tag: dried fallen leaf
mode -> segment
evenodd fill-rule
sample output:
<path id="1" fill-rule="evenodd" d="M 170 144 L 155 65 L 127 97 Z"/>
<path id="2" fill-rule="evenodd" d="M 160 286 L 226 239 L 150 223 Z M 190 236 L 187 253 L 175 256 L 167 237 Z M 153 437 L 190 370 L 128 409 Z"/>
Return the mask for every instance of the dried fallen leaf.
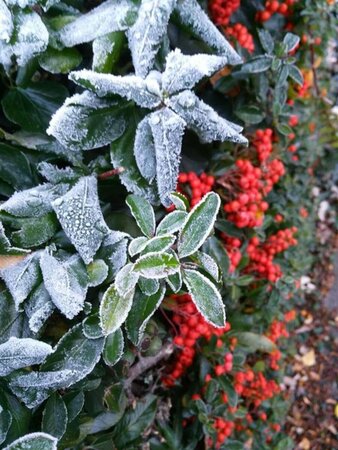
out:
<path id="1" fill-rule="evenodd" d="M 314 350 L 313 349 L 309 351 L 300 358 L 302 362 L 305 366 L 312 366 L 316 363 L 316 359 Z"/>
<path id="2" fill-rule="evenodd" d="M 309 450 L 310 448 L 310 443 L 309 439 L 305 438 L 303 438 L 301 442 L 299 444 L 299 448 L 303 450 Z"/>
<path id="3" fill-rule="evenodd" d="M 0 269 L 4 269 L 6 268 L 17 264 L 27 256 L 28 255 L 9 256 L 4 255 L 0 255 Z"/>

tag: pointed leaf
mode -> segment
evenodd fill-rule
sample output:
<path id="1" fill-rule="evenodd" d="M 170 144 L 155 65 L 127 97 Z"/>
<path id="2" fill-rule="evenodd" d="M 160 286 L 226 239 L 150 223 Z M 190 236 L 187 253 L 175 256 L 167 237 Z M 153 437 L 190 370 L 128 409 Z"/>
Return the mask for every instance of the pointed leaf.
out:
<path id="1" fill-rule="evenodd" d="M 136 162 L 139 170 L 141 174 L 144 178 L 150 182 L 155 178 L 156 174 L 156 160 L 155 145 L 153 139 L 152 131 L 149 122 L 150 116 L 148 115 L 139 123 L 136 132 L 134 146 L 134 153 Z"/>
<path id="2" fill-rule="evenodd" d="M 181 211 L 177 210 L 170 213 L 164 217 L 158 226 L 156 232 L 156 234 L 160 236 L 163 235 L 170 233 L 174 233 L 180 230 L 182 227 L 186 219 L 187 215 L 186 211 Z"/>
<path id="3" fill-rule="evenodd" d="M 150 238 L 154 235 L 155 231 L 155 217 L 153 208 L 147 200 L 137 195 L 132 194 L 127 196 L 126 202 L 129 207 L 131 212 L 143 234 Z"/>
<path id="4" fill-rule="evenodd" d="M 153 66 L 157 52 L 163 39 L 167 32 L 167 28 L 170 16 L 176 4 L 176 0 L 142 0 L 139 10 L 137 19 L 134 25 L 128 31 L 129 47 L 131 50 L 135 73 L 142 78 L 146 77 Z"/>
<path id="5" fill-rule="evenodd" d="M 193 255 L 193 259 L 217 282 L 219 282 L 220 278 L 220 272 L 217 264 L 213 258 L 206 253 L 200 252 L 202 251 L 198 251 Z"/>
<path id="6" fill-rule="evenodd" d="M 141 78 L 134 75 L 130 75 L 120 76 L 108 74 L 101 74 L 85 69 L 71 73 L 69 78 L 76 83 L 94 92 L 100 97 L 115 95 L 118 95 L 127 99 L 128 100 L 132 100 L 138 105 L 145 108 L 156 108 L 161 103 L 160 92 L 160 88 L 156 80 L 144 80 Z"/>
<path id="7" fill-rule="evenodd" d="M 166 280 L 171 290 L 175 293 L 177 293 L 181 290 L 182 286 L 182 278 L 181 271 L 178 271 L 178 272 L 172 275 L 168 276 Z"/>
<path id="8" fill-rule="evenodd" d="M 179 271 L 180 265 L 179 261 L 176 255 L 172 254 L 164 253 L 149 253 L 143 256 L 142 256 L 136 261 L 134 266 L 134 270 L 145 278 L 162 279 Z"/>
<path id="9" fill-rule="evenodd" d="M 170 98 L 168 104 L 174 111 L 184 119 L 187 124 L 187 127 L 195 131 L 203 142 L 224 141 L 230 141 L 243 144 L 247 144 L 247 139 L 240 134 L 242 127 L 228 121 L 216 113 L 215 110 L 201 100 L 191 91 L 184 91 L 179 94 Z"/>
<path id="10" fill-rule="evenodd" d="M 183 272 L 183 279 L 187 287 L 192 299 L 200 313 L 202 314 L 206 321 L 217 327 L 225 327 L 225 308 L 220 294 L 213 283 L 207 278 L 195 270 L 185 269 Z"/>
<path id="11" fill-rule="evenodd" d="M 108 335 L 116 331 L 123 324 L 127 317 L 133 302 L 134 291 L 129 291 L 125 296 L 121 296 L 118 292 L 114 285 L 111 285 L 105 293 L 102 299 L 100 306 L 100 317 L 101 327 L 103 331 L 104 335 Z"/>
<path id="12" fill-rule="evenodd" d="M 125 130 L 125 122 L 121 105 L 117 102 L 99 98 L 94 94 L 88 91 L 86 91 L 81 94 L 76 94 L 66 100 L 62 107 L 58 109 L 51 119 L 47 133 L 53 136 L 63 145 L 73 150 L 89 150 L 102 147 L 110 143 L 121 136 Z"/>
<path id="13" fill-rule="evenodd" d="M 64 434 L 66 430 L 68 419 L 67 409 L 65 404 L 63 400 L 59 394 L 53 393 L 46 403 L 42 416 L 42 431 L 56 437 L 56 438 L 61 439 Z"/>
<path id="14" fill-rule="evenodd" d="M 170 195 L 170 199 L 176 208 L 177 209 L 182 211 L 186 211 L 190 209 L 190 206 L 188 200 L 185 195 L 182 194 L 178 192 L 174 192 Z"/>
<path id="15" fill-rule="evenodd" d="M 204 196 L 204 197 L 190 212 L 187 217 L 179 236 L 178 248 L 178 252 L 181 258 L 191 255 L 200 248 L 212 230 L 220 207 L 220 199 L 217 193 L 211 192 Z"/>
<path id="16" fill-rule="evenodd" d="M 65 195 L 54 200 L 52 204 L 63 229 L 70 240 L 86 264 L 90 263 L 101 244 L 104 237 L 109 230 L 104 220 L 99 202 L 97 190 L 97 181 L 94 176 L 82 177 L 77 184 Z"/>
<path id="17" fill-rule="evenodd" d="M 160 198 L 163 205 L 169 207 L 171 203 L 169 196 L 176 188 L 179 169 L 182 141 L 185 125 L 185 121 L 167 107 L 151 114 L 150 123 L 154 139 L 156 154 L 156 162 L 157 184 Z"/>
<path id="18" fill-rule="evenodd" d="M 148 241 L 142 251 L 142 255 L 143 254 L 154 252 L 162 253 L 169 249 L 174 243 L 176 239 L 175 235 L 168 234 L 167 235 L 157 236 L 149 240 Z"/>
<path id="19" fill-rule="evenodd" d="M 111 367 L 115 365 L 119 361 L 123 354 L 124 346 L 124 341 L 123 334 L 121 328 L 120 328 L 107 336 L 103 352 L 103 359 L 106 364 Z"/>
<path id="20" fill-rule="evenodd" d="M 143 250 L 149 239 L 147 237 L 143 236 L 139 237 L 138 237 L 132 240 L 131 241 L 128 248 L 128 251 L 131 257 L 132 257 L 139 253 Z"/>
<path id="21" fill-rule="evenodd" d="M 39 57 L 39 63 L 42 68 L 48 72 L 55 74 L 66 74 L 77 67 L 82 61 L 82 56 L 80 52 L 75 48 L 67 48 L 60 50 L 55 49 L 49 46 L 46 51 L 41 55 Z"/>
<path id="22" fill-rule="evenodd" d="M 98 6 L 86 14 L 82 15 L 70 23 L 66 25 L 60 30 L 58 34 L 61 41 L 66 47 L 73 47 L 79 44 L 91 41 L 98 37 L 103 36 L 111 32 L 121 30 L 127 29 L 129 22 L 137 12 L 137 8 L 135 4 L 132 0 L 108 0 Z"/>
<path id="23" fill-rule="evenodd" d="M 115 287 L 119 295 L 124 296 L 133 291 L 138 280 L 139 276 L 138 274 L 134 272 L 134 264 L 129 263 L 120 270 L 117 274 L 115 280 Z"/>
<path id="24" fill-rule="evenodd" d="M 111 73 L 114 67 L 118 61 L 120 57 L 124 45 L 125 37 L 123 32 L 117 31 L 118 32 L 113 32 L 97 38 L 93 42 L 92 48 L 93 50 L 93 58 L 92 69 L 96 72 L 107 73 Z"/>
<path id="25" fill-rule="evenodd" d="M 128 315 L 126 323 L 129 338 L 135 346 L 139 345 L 144 333 L 147 323 L 158 308 L 164 297 L 165 293 L 165 287 L 163 283 L 159 290 L 154 294 L 150 296 L 143 294 L 140 290 L 136 290 L 135 296 L 132 307 Z"/>
<path id="26" fill-rule="evenodd" d="M 32 293 L 24 305 L 24 309 L 26 314 L 29 319 L 29 326 L 31 330 L 35 333 L 37 333 L 45 323 L 47 319 L 51 316 L 55 308 L 47 291 L 43 283 L 41 283 Z"/>
<path id="27" fill-rule="evenodd" d="M 285 36 L 283 40 L 283 44 L 285 45 L 287 53 L 288 52 L 290 52 L 296 48 L 299 43 L 300 39 L 300 37 L 292 33 L 290 33 L 288 32 Z"/>
<path id="28" fill-rule="evenodd" d="M 68 418 L 68 422 L 71 423 L 80 413 L 84 405 L 84 400 L 85 400 L 83 391 L 75 392 L 77 391 L 73 392 L 70 392 L 63 396 L 63 399 L 66 405 Z"/>
<path id="29" fill-rule="evenodd" d="M 41 432 L 34 433 L 28 434 L 18 439 L 5 448 L 4 450 L 57 450 L 57 442 L 58 440 L 54 437 L 45 433 Z"/>
<path id="30" fill-rule="evenodd" d="M 88 278 L 85 266 L 79 257 L 75 255 L 65 261 L 60 261 L 47 253 L 48 252 L 44 252 L 40 260 L 40 265 L 42 272 L 45 286 L 55 306 L 69 319 L 74 318 L 83 308 L 87 292 L 88 284 Z"/>
<path id="31" fill-rule="evenodd" d="M 12 420 L 12 415 L 9 411 L 5 410 L 0 406 L 0 445 L 5 441 L 9 430 L 12 424 L 13 418 Z"/>
<path id="32" fill-rule="evenodd" d="M 166 67 L 162 79 L 162 86 L 165 92 L 169 94 L 173 94 L 186 89 L 191 89 L 203 78 L 211 75 L 225 66 L 227 62 L 227 58 L 218 56 L 205 54 L 187 55 L 182 54 L 179 49 L 176 49 L 169 53 L 166 60 Z"/>
<path id="33" fill-rule="evenodd" d="M 299 70 L 297 66 L 293 65 L 289 65 L 288 68 L 289 69 L 288 72 L 289 77 L 291 77 L 294 81 L 300 85 L 303 85 L 304 81 L 303 75 L 301 71 Z"/>
<path id="34" fill-rule="evenodd" d="M 51 346 L 43 342 L 28 338 L 20 339 L 12 336 L 8 341 L 0 345 L 0 376 L 5 376 L 11 373 L 11 372 L 20 368 L 42 363 L 49 354 L 53 352 L 53 350 Z"/>

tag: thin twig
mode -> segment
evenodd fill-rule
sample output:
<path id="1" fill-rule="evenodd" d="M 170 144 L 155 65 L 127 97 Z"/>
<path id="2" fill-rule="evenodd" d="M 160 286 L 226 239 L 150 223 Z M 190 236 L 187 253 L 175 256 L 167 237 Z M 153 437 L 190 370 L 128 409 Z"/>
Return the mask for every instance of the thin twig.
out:
<path id="1" fill-rule="evenodd" d="M 122 167 L 118 167 L 120 168 L 113 169 L 102 173 L 98 175 L 98 178 L 101 180 L 103 180 L 119 174 L 123 172 L 125 169 Z"/>

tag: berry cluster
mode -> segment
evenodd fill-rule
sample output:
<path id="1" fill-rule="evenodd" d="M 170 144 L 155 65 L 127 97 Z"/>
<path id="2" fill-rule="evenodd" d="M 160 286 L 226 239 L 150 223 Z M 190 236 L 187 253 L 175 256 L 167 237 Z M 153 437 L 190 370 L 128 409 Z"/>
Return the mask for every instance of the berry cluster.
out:
<path id="1" fill-rule="evenodd" d="M 266 400 L 271 398 L 280 392 L 280 388 L 277 383 L 273 380 L 269 380 L 264 376 L 262 372 L 256 372 L 249 370 L 245 372 L 236 372 L 234 382 L 234 387 L 237 393 L 243 397 L 246 401 L 247 405 L 252 405 L 256 408 L 260 406 L 262 402 Z"/>
<path id="2" fill-rule="evenodd" d="M 250 259 L 250 262 L 246 268 L 246 272 L 253 273 L 260 278 L 269 280 L 271 282 L 275 282 L 282 276 L 282 272 L 280 266 L 273 262 L 275 255 L 284 251 L 291 246 L 296 245 L 298 241 L 293 237 L 297 230 L 296 226 L 288 229 L 280 230 L 274 235 L 271 236 L 262 244 L 257 236 L 250 239 L 249 244 L 247 248 L 247 252 Z"/>
<path id="3" fill-rule="evenodd" d="M 292 127 L 297 126 L 299 122 L 299 119 L 297 115 L 291 115 L 289 118 L 288 125 L 289 123 L 290 127 Z"/>
<path id="4" fill-rule="evenodd" d="M 261 164 L 267 160 L 270 156 L 272 152 L 273 148 L 272 142 L 273 138 L 273 131 L 270 127 L 266 129 L 260 129 L 256 130 L 253 142 L 253 146 L 255 147 L 257 153 L 258 159 Z"/>
<path id="5" fill-rule="evenodd" d="M 228 213 L 227 219 L 235 223 L 237 227 L 241 228 L 248 227 L 257 227 L 262 225 L 264 218 L 264 213 L 269 207 L 268 203 L 263 200 L 263 196 L 267 195 L 271 190 L 274 184 L 278 182 L 280 177 L 285 174 L 285 169 L 283 163 L 276 159 L 264 164 L 263 168 L 255 167 L 249 160 L 236 160 L 236 168 L 233 174 L 234 183 L 239 192 L 234 200 L 229 202 L 224 205 L 224 211 Z"/>
<path id="6" fill-rule="evenodd" d="M 175 386 L 175 381 L 184 375 L 186 369 L 192 365 L 196 351 L 195 347 L 199 339 L 203 338 L 209 341 L 214 336 L 218 337 L 216 347 L 223 347 L 222 335 L 230 330 L 230 325 L 228 322 L 224 328 L 217 328 L 205 321 L 203 317 L 197 310 L 189 294 L 179 295 L 174 294 L 170 297 L 176 302 L 173 308 L 174 313 L 172 319 L 174 324 L 178 326 L 179 330 L 173 341 L 176 346 L 180 348 L 175 360 L 172 365 L 171 369 L 164 377 L 162 381 L 165 386 L 170 387 Z M 224 356 L 224 364 L 222 368 L 223 373 L 232 369 L 232 356 L 230 353 Z M 220 368 L 215 367 L 215 374 L 220 376 Z"/>
<path id="7" fill-rule="evenodd" d="M 221 446 L 228 437 L 232 434 L 234 430 L 235 424 L 233 421 L 225 420 L 224 418 L 218 417 L 214 420 L 213 427 L 217 433 L 216 444 L 215 448 L 217 449 L 221 447 Z M 211 447 L 212 445 L 212 440 L 210 439 L 207 444 Z"/>
<path id="8" fill-rule="evenodd" d="M 230 25 L 224 28 L 225 33 L 228 37 L 232 38 L 236 41 L 237 41 L 240 46 L 246 49 L 249 53 L 253 53 L 255 49 L 253 37 L 249 32 L 246 26 L 243 25 L 239 23 L 236 23 L 236 24 L 232 26 Z"/>
<path id="9" fill-rule="evenodd" d="M 209 9 L 213 20 L 215 24 L 219 25 L 224 26 L 228 25 L 230 20 L 231 15 L 240 7 L 240 0 L 212 0 L 209 4 Z"/>
<path id="10" fill-rule="evenodd" d="M 272 15 L 276 13 L 281 14 L 285 16 L 289 15 L 291 13 L 293 4 L 295 3 L 295 0 L 286 0 L 282 2 L 280 4 L 278 0 L 269 0 L 267 1 L 266 1 L 264 10 L 257 12 L 256 16 L 256 20 L 262 22 L 268 21 L 272 16 Z"/>
<path id="11" fill-rule="evenodd" d="M 214 185 L 215 181 L 214 177 L 203 172 L 199 176 L 195 172 L 183 173 L 183 172 L 179 174 L 177 191 L 186 194 L 190 199 L 190 206 L 192 207 L 198 203 L 202 198 L 205 194 L 211 191 Z"/>
<path id="12" fill-rule="evenodd" d="M 225 247 L 227 251 L 230 261 L 229 273 L 233 273 L 240 262 L 242 257 L 242 255 L 239 249 L 241 247 L 242 243 L 240 239 L 229 236 L 225 233 L 222 232 L 220 235 L 225 244 Z"/>

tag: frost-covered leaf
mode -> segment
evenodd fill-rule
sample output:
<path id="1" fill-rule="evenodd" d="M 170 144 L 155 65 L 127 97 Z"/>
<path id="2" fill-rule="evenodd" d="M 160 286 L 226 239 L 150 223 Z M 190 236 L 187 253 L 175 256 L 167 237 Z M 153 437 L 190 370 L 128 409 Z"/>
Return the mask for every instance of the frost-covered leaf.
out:
<path id="1" fill-rule="evenodd" d="M 140 229 L 144 235 L 150 238 L 155 234 L 155 225 L 156 227 L 154 211 L 152 207 L 148 201 L 140 196 L 132 194 L 127 196 L 126 202 L 128 206 Z"/>
<path id="2" fill-rule="evenodd" d="M 10 256 L 11 255 L 23 255 L 30 252 L 28 251 L 30 250 L 20 249 L 22 248 L 13 247 L 10 242 L 5 233 L 5 231 L 2 223 L 0 221 L 0 254 L 2 258 L 6 255 Z"/>
<path id="3" fill-rule="evenodd" d="M 138 286 L 145 295 L 149 296 L 154 294 L 158 291 L 159 287 L 159 281 L 156 279 L 148 279 L 141 277 L 140 277 L 138 281 Z"/>
<path id="4" fill-rule="evenodd" d="M 28 434 L 16 440 L 3 449 L 6 450 L 57 450 L 57 444 L 58 440 L 54 436 L 41 432 L 34 433 Z"/>
<path id="5" fill-rule="evenodd" d="M 190 27 L 194 34 L 211 47 L 217 50 L 218 54 L 226 57 L 229 64 L 239 64 L 243 61 L 241 58 L 222 34 L 211 21 L 199 4 L 197 0 L 178 0 L 176 9 L 182 23 Z"/>
<path id="6" fill-rule="evenodd" d="M 38 170 L 42 176 L 48 180 L 49 182 L 54 184 L 66 182 L 71 182 L 76 181 L 79 177 L 78 173 L 70 167 L 60 168 L 53 164 L 43 161 L 38 164 Z"/>
<path id="7" fill-rule="evenodd" d="M 257 30 L 258 32 L 259 38 L 263 48 L 266 52 L 270 54 L 273 51 L 274 47 L 274 41 L 269 31 L 264 29 L 259 29 Z"/>
<path id="8" fill-rule="evenodd" d="M 206 241 L 203 247 L 203 250 L 213 257 L 217 261 L 218 265 L 221 270 L 223 278 L 225 284 L 227 278 L 230 265 L 229 257 L 223 245 L 216 237 L 212 236 Z"/>
<path id="9" fill-rule="evenodd" d="M 48 356 L 45 362 L 41 367 L 39 372 L 31 372 L 27 374 L 20 374 L 11 378 L 10 387 L 14 394 L 18 396 L 29 408 L 33 408 L 43 402 L 50 394 L 58 389 L 66 388 L 85 378 L 94 368 L 100 358 L 104 343 L 104 338 L 96 339 L 87 339 L 83 333 L 81 324 L 78 324 L 69 330 L 60 340 L 54 352 Z"/>
<path id="10" fill-rule="evenodd" d="M 14 336 L 19 337 L 28 337 L 24 326 L 25 325 L 24 314 L 18 312 L 13 299 L 7 290 L 2 290 L 0 293 L 0 344 L 7 342 L 9 338 Z"/>
<path id="11" fill-rule="evenodd" d="M 97 254 L 97 257 L 104 260 L 108 267 L 108 275 L 107 279 L 111 280 L 114 275 L 126 264 L 127 260 L 127 243 L 126 234 L 121 232 L 110 231 L 104 239 L 102 245 Z"/>
<path id="12" fill-rule="evenodd" d="M 241 67 L 240 73 L 245 73 L 252 74 L 264 72 L 268 70 L 271 66 L 273 59 L 273 57 L 269 55 L 260 55 L 255 57 L 244 63 Z"/>
<path id="13" fill-rule="evenodd" d="M 6 4 L 3 0 L 0 0 L 0 40 L 2 40 L 8 43 L 12 34 L 14 26 L 12 17 L 11 13 Z"/>
<path id="14" fill-rule="evenodd" d="M 11 238 L 14 244 L 26 248 L 38 247 L 52 238 L 59 229 L 59 225 L 54 213 L 50 212 L 40 217 L 26 218 L 17 218 L 14 225 L 19 229 L 11 234 Z"/>
<path id="15" fill-rule="evenodd" d="M 29 338 L 19 339 L 21 338 L 11 337 L 8 341 L 0 345 L 0 376 L 6 376 L 15 370 L 33 365 L 42 363 L 49 354 L 53 352 L 52 347 L 48 344 Z"/>
<path id="16" fill-rule="evenodd" d="M 46 27 L 37 13 L 32 11 L 30 12 L 21 10 L 16 15 L 16 35 L 15 42 L 12 46 L 12 51 L 16 58 L 19 66 L 25 65 L 31 58 L 44 51 L 47 47 L 49 37 L 47 28 Z"/>
<path id="17" fill-rule="evenodd" d="M 89 339 L 97 339 L 102 337 L 103 335 L 102 330 L 100 324 L 100 320 L 99 315 L 100 314 L 96 313 L 88 316 L 83 320 L 82 325 L 82 329 L 85 336 Z"/>
<path id="18" fill-rule="evenodd" d="M 170 199 L 176 208 L 177 209 L 181 211 L 186 211 L 190 209 L 190 207 L 188 199 L 182 194 L 178 192 L 174 192 L 170 195 Z"/>
<path id="19" fill-rule="evenodd" d="M 137 19 L 134 25 L 128 30 L 129 47 L 131 51 L 135 73 L 144 79 L 154 65 L 155 58 L 165 34 L 167 33 L 167 28 L 170 16 L 176 4 L 176 0 L 142 0 L 138 13 Z"/>
<path id="20" fill-rule="evenodd" d="M 148 241 L 144 248 L 142 252 L 143 255 L 148 253 L 155 252 L 161 253 L 166 251 L 167 250 L 173 245 L 176 239 L 175 235 L 167 234 L 166 235 L 156 236 Z"/>
<path id="21" fill-rule="evenodd" d="M 163 253 L 149 253 L 145 255 L 140 257 L 135 263 L 134 267 L 134 271 L 138 273 L 145 278 L 159 279 L 164 278 L 175 273 L 179 271 L 180 265 L 178 258 L 175 254 Z"/>
<path id="22" fill-rule="evenodd" d="M 121 182 L 129 192 L 132 192 L 137 195 L 140 195 L 148 200 L 153 204 L 159 203 L 156 184 L 150 184 L 141 174 L 137 166 L 133 150 L 136 130 L 138 122 L 135 117 L 135 108 L 130 110 L 128 126 L 125 132 L 119 139 L 111 143 L 111 161 L 115 169 L 123 167 L 124 169 L 119 175 Z"/>
<path id="23" fill-rule="evenodd" d="M 126 30 L 137 13 L 137 7 L 132 0 L 109 0 L 104 2 L 86 14 L 79 17 L 72 22 L 66 25 L 60 30 L 58 34 L 61 41 L 66 47 L 72 47 L 79 44 L 92 41 L 98 37 L 103 36 L 114 31 Z"/>
<path id="24" fill-rule="evenodd" d="M 45 287 L 42 282 L 32 293 L 29 297 L 24 304 L 24 309 L 26 314 L 29 319 L 29 326 L 32 331 L 36 333 L 38 332 L 53 312 L 55 308 Z"/>
<path id="25" fill-rule="evenodd" d="M 113 32 L 97 38 L 93 42 L 93 57 L 92 70 L 103 73 L 111 73 L 113 68 L 118 61 L 123 48 L 124 42 L 124 32 Z"/>
<path id="26" fill-rule="evenodd" d="M 162 87 L 164 91 L 171 95 L 180 91 L 193 88 L 203 77 L 208 76 L 219 70 L 225 66 L 227 62 L 227 58 L 219 56 L 205 54 L 185 55 L 178 49 L 176 49 L 169 53 L 166 60 L 166 67 L 162 77 Z"/>
<path id="27" fill-rule="evenodd" d="M 195 270 L 184 269 L 183 274 L 183 278 L 193 301 L 199 311 L 207 321 L 217 327 L 221 327 L 225 326 L 225 310 L 221 295 L 220 294 L 214 284 L 206 277 Z"/>
<path id="28" fill-rule="evenodd" d="M 170 288 L 174 293 L 177 293 L 181 290 L 182 286 L 182 276 L 181 271 L 178 272 L 172 275 L 168 276 L 166 280 Z"/>
<path id="29" fill-rule="evenodd" d="M 181 258 L 191 255 L 198 250 L 207 238 L 213 228 L 220 206 L 220 199 L 217 193 L 211 192 L 206 195 L 203 198 L 190 212 L 187 217 L 179 236 L 178 247 L 178 252 Z"/>
<path id="30" fill-rule="evenodd" d="M 143 250 L 149 239 L 143 235 L 132 240 L 129 245 L 128 250 L 129 253 L 131 257 L 132 257 L 139 253 Z"/>
<path id="31" fill-rule="evenodd" d="M 172 212 L 165 216 L 157 227 L 156 234 L 160 236 L 160 235 L 164 235 L 169 233 L 171 234 L 176 232 L 180 230 L 182 227 L 186 219 L 187 215 L 188 214 L 184 211 L 177 210 Z"/>
<path id="32" fill-rule="evenodd" d="M 64 231 L 86 264 L 88 264 L 92 261 L 95 254 L 109 230 L 104 220 L 99 202 L 97 190 L 97 181 L 94 176 L 82 177 L 77 184 L 65 195 L 51 202 Z"/>
<path id="33" fill-rule="evenodd" d="M 45 251 L 41 257 L 40 261 L 40 265 L 42 272 L 45 287 L 50 295 L 53 302 L 58 309 L 69 319 L 74 318 L 83 308 L 86 296 L 88 285 L 88 278 L 85 266 L 79 257 L 76 255 L 64 261 L 61 261 L 52 256 Z"/>
<path id="34" fill-rule="evenodd" d="M 70 79 L 76 83 L 94 92 L 100 97 L 112 95 L 118 95 L 128 100 L 132 100 L 139 106 L 150 109 L 155 108 L 161 104 L 161 94 L 159 85 L 157 81 L 153 79 L 143 79 L 134 75 L 127 75 L 123 76 L 97 73 L 89 70 L 83 69 L 83 70 L 70 73 Z"/>
<path id="35" fill-rule="evenodd" d="M 111 285 L 105 293 L 101 301 L 100 308 L 100 315 L 101 327 L 103 331 L 104 335 L 108 335 L 116 331 L 123 324 L 127 317 L 133 302 L 134 290 L 130 291 L 124 296 L 120 295 L 114 285 Z"/>
<path id="36" fill-rule="evenodd" d="M 89 91 L 86 91 L 81 94 L 77 94 L 67 99 L 63 105 L 53 116 L 47 130 L 48 134 L 53 136 L 63 145 L 75 151 L 88 150 L 103 147 L 121 136 L 125 130 L 125 122 L 121 108 L 121 104 L 115 101 L 101 99 Z"/>
<path id="37" fill-rule="evenodd" d="M 66 74 L 77 67 L 82 61 L 82 56 L 80 52 L 75 48 L 66 48 L 59 50 L 49 47 L 38 59 L 40 66 L 45 70 L 53 74 Z"/>
<path id="38" fill-rule="evenodd" d="M 117 273 L 115 281 L 115 288 L 119 295 L 124 296 L 128 295 L 131 291 L 133 292 L 139 277 L 139 274 L 135 273 L 133 269 L 134 269 L 134 264 L 130 263 L 125 266 Z"/>
<path id="39" fill-rule="evenodd" d="M 296 48 L 299 43 L 300 39 L 300 37 L 292 33 L 288 32 L 285 36 L 283 40 L 283 44 L 285 45 L 287 53 L 288 52 L 290 52 Z"/>
<path id="40" fill-rule="evenodd" d="M 13 298 L 17 309 L 18 309 L 20 304 L 26 299 L 32 290 L 38 283 L 40 278 L 39 261 L 39 253 L 37 252 L 29 255 L 17 264 L 0 270 L 0 275 L 3 279 Z"/>
<path id="41" fill-rule="evenodd" d="M 156 155 L 155 146 L 153 138 L 152 131 L 149 122 L 150 116 L 148 115 L 139 123 L 136 132 L 134 144 L 134 153 L 136 162 L 139 170 L 141 174 L 144 178 L 150 182 L 152 182 L 156 175 Z"/>
<path id="42" fill-rule="evenodd" d="M 105 364 L 111 367 L 115 365 L 119 361 L 123 354 L 124 346 L 124 340 L 123 335 L 121 327 L 114 332 L 110 334 L 106 338 L 105 345 L 103 350 L 103 354 L 102 354 Z"/>
<path id="43" fill-rule="evenodd" d="M 107 278 L 109 270 L 107 265 L 102 259 L 98 259 L 91 262 L 88 266 L 87 264 L 88 284 L 90 287 L 94 287 L 98 286 L 103 283 L 106 278 Z"/>
<path id="44" fill-rule="evenodd" d="M 140 342 L 143 336 L 146 326 L 148 322 L 159 306 L 163 299 L 165 294 L 166 289 L 164 283 L 157 292 L 150 296 L 143 294 L 140 290 L 136 290 L 134 299 L 132 307 L 128 315 L 126 323 L 127 330 L 129 339 L 137 346 Z"/>
<path id="45" fill-rule="evenodd" d="M 42 416 L 42 431 L 51 435 L 57 438 L 57 439 L 61 439 L 64 434 L 66 430 L 68 419 L 68 415 L 66 406 L 61 396 L 57 393 L 53 393 L 49 398 L 46 403 Z"/>
<path id="46" fill-rule="evenodd" d="M 199 251 L 198 251 L 194 254 L 193 255 L 193 259 L 217 282 L 219 282 L 220 278 L 220 271 L 218 266 L 214 259 L 206 253 Z"/>
<path id="47" fill-rule="evenodd" d="M 187 127 L 195 131 L 203 142 L 224 141 L 231 141 L 236 143 L 247 144 L 247 139 L 240 134 L 242 127 L 228 121 L 217 114 L 215 110 L 198 98 L 193 92 L 186 90 L 177 95 L 170 98 L 168 105 L 179 115 L 185 120 Z"/>
<path id="48" fill-rule="evenodd" d="M 289 65 L 288 70 L 289 68 L 289 77 L 291 77 L 294 81 L 300 85 L 303 85 L 304 81 L 304 78 L 302 73 L 298 67 L 294 65 Z"/>
<path id="49" fill-rule="evenodd" d="M 23 9 L 27 6 L 33 7 L 33 6 L 37 5 L 41 6 L 44 11 L 46 11 L 52 6 L 58 3 L 61 0 L 6 0 L 6 4 L 13 6 L 18 6 Z"/>
<path id="50" fill-rule="evenodd" d="M 64 195 L 69 188 L 67 184 L 61 184 L 55 185 L 48 183 L 22 191 L 16 192 L 5 202 L 0 205 L 0 211 L 4 211 L 16 217 L 40 217 L 53 210 L 51 202 L 60 196 Z"/>
<path id="51" fill-rule="evenodd" d="M 63 396 L 63 399 L 66 405 L 68 418 L 68 422 L 71 423 L 80 413 L 82 409 L 84 404 L 84 400 L 85 400 L 83 391 L 79 391 L 79 392 L 74 391 L 68 393 Z"/>
<path id="52" fill-rule="evenodd" d="M 163 205 L 167 207 L 171 205 L 169 196 L 176 188 L 179 169 L 182 141 L 184 130 L 186 124 L 184 120 L 168 108 L 164 108 L 151 114 L 150 120 L 150 124 L 152 131 L 155 145 L 156 155 L 156 168 L 158 192 Z"/>

